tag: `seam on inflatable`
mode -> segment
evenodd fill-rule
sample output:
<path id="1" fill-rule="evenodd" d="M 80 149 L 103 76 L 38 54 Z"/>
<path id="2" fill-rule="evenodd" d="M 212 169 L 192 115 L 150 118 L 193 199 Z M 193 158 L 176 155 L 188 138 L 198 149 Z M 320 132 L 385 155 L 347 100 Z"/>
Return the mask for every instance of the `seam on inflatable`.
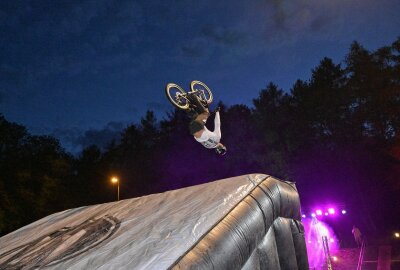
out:
<path id="1" fill-rule="evenodd" d="M 282 197 L 281 190 L 278 184 L 277 187 L 277 188 L 279 196 L 280 206 L 279 212 L 281 215 L 282 209 Z"/>
<path id="2" fill-rule="evenodd" d="M 262 174 L 261 173 L 259 174 L 251 174 L 247 175 L 247 179 L 252 183 L 253 183 L 254 186 L 258 186 L 261 183 L 272 176 L 268 175 Z M 258 176 L 259 175 L 265 175 L 264 179 L 258 183 L 254 180 L 253 181 L 253 177 L 250 176 L 254 175 Z"/>
<path id="3" fill-rule="evenodd" d="M 251 194 L 249 196 L 254 199 L 260 209 L 261 212 L 263 217 L 264 229 L 264 234 L 266 234 L 267 233 L 266 228 L 267 227 L 266 222 L 266 217 L 263 210 L 261 205 L 255 197 Z"/>
<path id="4" fill-rule="evenodd" d="M 296 182 L 282 181 L 287 184 L 297 193 L 298 193 L 298 191 L 296 187 L 292 185 L 295 185 L 296 183 Z"/>
<path id="5" fill-rule="evenodd" d="M 266 175 L 265 179 L 264 179 L 257 184 L 254 188 L 249 191 L 248 195 L 244 196 L 234 207 L 232 207 L 230 211 L 219 220 L 196 241 L 187 251 L 183 254 L 168 268 L 166 269 L 170 270 L 171 269 L 178 264 L 181 259 L 186 256 L 189 252 L 193 250 L 195 246 L 205 238 L 210 232 L 228 216 L 232 211 L 250 195 L 258 186 L 270 177 L 272 177 L 270 175 Z"/>
<path id="6" fill-rule="evenodd" d="M 299 225 L 296 219 L 293 219 L 293 223 L 294 222 L 297 229 L 298 233 L 301 233 L 301 231 L 299 227 Z"/>
<path id="7" fill-rule="evenodd" d="M 272 197 L 269 195 L 267 193 L 262 187 L 260 187 L 261 189 L 266 195 L 270 200 L 272 205 L 272 209 L 273 209 L 272 214 L 273 222 L 276 219 L 275 214 L 275 205 Z M 271 189 L 267 186 L 265 186 L 265 189 L 266 187 L 272 196 L 272 192 Z M 279 210 L 280 212 L 280 209 Z"/>

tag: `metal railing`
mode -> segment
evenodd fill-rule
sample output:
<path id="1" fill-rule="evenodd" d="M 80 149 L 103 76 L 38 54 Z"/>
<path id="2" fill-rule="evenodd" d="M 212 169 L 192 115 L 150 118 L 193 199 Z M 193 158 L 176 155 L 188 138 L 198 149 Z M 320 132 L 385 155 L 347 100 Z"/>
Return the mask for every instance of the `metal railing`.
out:
<path id="1" fill-rule="evenodd" d="M 359 258 L 356 270 L 362 270 L 363 259 L 364 257 L 366 243 L 365 239 L 363 239 L 361 245 L 360 251 Z"/>
<path id="2" fill-rule="evenodd" d="M 326 260 L 327 269 L 330 270 L 332 270 L 332 263 L 329 248 L 328 240 L 327 236 L 322 236 L 322 240 L 323 244 L 324 252 Z"/>

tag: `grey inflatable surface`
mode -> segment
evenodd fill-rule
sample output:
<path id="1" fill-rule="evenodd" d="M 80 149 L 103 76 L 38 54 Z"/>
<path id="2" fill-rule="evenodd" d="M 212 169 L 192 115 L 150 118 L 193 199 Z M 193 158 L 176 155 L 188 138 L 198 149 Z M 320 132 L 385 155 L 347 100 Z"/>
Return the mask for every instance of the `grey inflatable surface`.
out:
<path id="1" fill-rule="evenodd" d="M 216 181 L 200 185 L 142 197 L 67 210 L 48 216 L 0 238 L 0 269 L 164 269 L 307 269 L 308 265 L 304 239 L 304 231 L 300 221 L 300 207 L 298 195 L 294 184 L 282 182 L 266 174 L 249 174 Z"/>
<path id="2" fill-rule="evenodd" d="M 304 233 L 304 228 L 301 222 L 300 205 L 297 189 L 293 183 L 279 181 L 271 177 L 267 177 L 259 184 L 221 220 L 173 265 L 170 269 L 269 269 L 278 270 L 309 269 Z"/>

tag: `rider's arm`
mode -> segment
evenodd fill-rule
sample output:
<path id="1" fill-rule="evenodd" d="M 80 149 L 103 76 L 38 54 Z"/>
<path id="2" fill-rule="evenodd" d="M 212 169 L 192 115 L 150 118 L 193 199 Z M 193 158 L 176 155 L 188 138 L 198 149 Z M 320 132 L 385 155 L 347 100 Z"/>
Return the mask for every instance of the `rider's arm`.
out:
<path id="1" fill-rule="evenodd" d="M 214 124 L 214 132 L 217 137 L 221 138 L 221 133 L 220 126 L 221 128 L 220 115 L 218 111 L 215 113 Z"/>

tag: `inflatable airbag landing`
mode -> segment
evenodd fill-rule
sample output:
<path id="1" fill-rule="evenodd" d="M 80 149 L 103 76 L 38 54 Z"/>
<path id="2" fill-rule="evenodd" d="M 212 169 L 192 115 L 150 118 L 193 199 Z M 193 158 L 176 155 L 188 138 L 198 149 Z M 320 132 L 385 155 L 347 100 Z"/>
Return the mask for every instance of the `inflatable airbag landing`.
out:
<path id="1" fill-rule="evenodd" d="M 178 269 L 308 269 L 303 227 L 300 221 L 300 211 L 299 198 L 294 184 L 283 182 L 264 174 L 249 174 L 182 189 L 131 199 L 63 211 L 44 218 L 0 238 L 0 269 Z"/>
<path id="2" fill-rule="evenodd" d="M 173 265 L 171 269 L 281 269 L 285 270 L 300 269 L 309 269 L 303 226 L 300 220 L 300 204 L 298 194 L 294 183 L 282 182 L 272 177 L 266 177 L 223 218 Z"/>

